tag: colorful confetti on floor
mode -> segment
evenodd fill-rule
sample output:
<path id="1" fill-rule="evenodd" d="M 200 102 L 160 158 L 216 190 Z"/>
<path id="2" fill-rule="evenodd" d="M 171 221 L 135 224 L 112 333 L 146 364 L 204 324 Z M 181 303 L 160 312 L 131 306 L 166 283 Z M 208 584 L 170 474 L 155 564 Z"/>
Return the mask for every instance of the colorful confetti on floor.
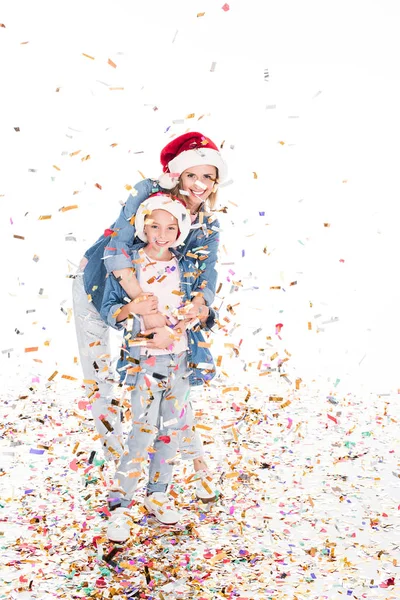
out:
<path id="1" fill-rule="evenodd" d="M 182 522 L 174 527 L 161 526 L 142 508 L 143 490 L 139 490 L 132 513 L 135 524 L 132 537 L 124 547 L 110 544 L 104 535 L 107 520 L 106 483 L 109 475 L 93 438 L 90 413 L 78 409 L 76 399 L 79 387 L 49 388 L 44 396 L 15 397 L 3 402 L 1 409 L 1 514 L 0 541 L 2 556 L 0 598 L 188 598 L 314 599 L 347 597 L 395 600 L 400 594 L 398 567 L 400 563 L 400 508 L 399 431 L 395 396 L 359 396 L 334 394 L 324 397 L 315 389 L 284 387 L 275 372 L 268 383 L 280 386 L 280 395 L 266 395 L 258 388 L 225 391 L 218 384 L 196 396 L 194 403 L 209 462 L 217 480 L 220 496 L 212 506 L 196 501 L 190 479 L 191 465 L 177 460 L 172 492 L 183 515 Z"/>

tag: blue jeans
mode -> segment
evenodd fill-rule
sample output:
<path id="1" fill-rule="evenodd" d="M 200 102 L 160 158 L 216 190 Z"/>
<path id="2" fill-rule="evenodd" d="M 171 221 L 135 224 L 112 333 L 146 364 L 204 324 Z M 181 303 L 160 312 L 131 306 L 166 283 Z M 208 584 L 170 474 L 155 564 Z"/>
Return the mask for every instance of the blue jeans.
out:
<path id="1" fill-rule="evenodd" d="M 196 448 L 193 414 L 189 398 L 189 370 L 187 364 L 187 352 L 178 355 L 170 354 L 156 356 L 155 366 L 146 365 L 146 357 L 141 357 L 140 370 L 135 387 L 131 395 L 132 427 L 125 444 L 125 448 L 116 471 L 114 482 L 116 491 L 109 491 L 109 505 L 127 507 L 131 503 L 140 477 L 150 458 L 147 493 L 157 492 L 165 492 L 172 479 L 173 463 L 184 435 L 185 439 L 185 450 L 195 454 Z"/>

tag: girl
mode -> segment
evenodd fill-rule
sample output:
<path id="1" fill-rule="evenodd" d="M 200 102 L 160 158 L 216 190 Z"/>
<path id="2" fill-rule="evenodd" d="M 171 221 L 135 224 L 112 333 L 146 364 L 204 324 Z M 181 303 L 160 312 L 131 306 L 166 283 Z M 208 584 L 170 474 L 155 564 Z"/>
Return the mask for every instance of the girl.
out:
<path id="1" fill-rule="evenodd" d="M 129 538 L 131 517 L 128 510 L 149 452 L 151 456 L 145 506 L 160 522 L 167 525 L 177 523 L 180 517 L 172 499 L 165 494 L 172 477 L 173 461 L 184 436 L 186 440 L 186 448 L 196 452 L 192 408 L 188 398 L 190 389 L 189 378 L 192 374 L 197 385 L 210 380 L 215 374 L 215 367 L 198 323 L 186 331 L 181 323 L 191 305 L 193 294 L 196 290 L 199 272 L 194 263 L 175 249 L 188 235 L 191 226 L 188 212 L 184 205 L 167 194 L 156 194 L 141 204 L 136 215 L 137 236 L 143 241 L 135 244 L 129 253 L 135 269 L 136 278 L 145 292 L 155 290 L 162 312 L 171 326 L 165 328 L 165 335 L 169 342 L 168 349 L 158 349 L 154 341 L 137 337 L 142 325 L 141 319 L 136 316 L 134 300 L 127 302 L 125 290 L 112 274 L 107 280 L 101 310 L 104 321 L 118 329 L 124 327 L 126 375 L 125 381 L 131 389 L 131 407 L 132 427 L 115 473 L 114 483 L 117 487 L 110 491 L 109 505 L 113 512 L 108 524 L 107 535 L 110 540 L 123 543 Z M 214 311 L 210 309 L 212 313 L 202 327 L 208 328 L 214 324 Z"/>
<path id="2" fill-rule="evenodd" d="M 143 294 L 132 267 L 130 253 L 135 241 L 135 215 L 141 203 L 154 193 L 166 188 L 181 199 L 189 210 L 192 226 L 183 246 L 183 251 L 199 270 L 197 295 L 193 298 L 192 307 L 187 316 L 188 320 L 199 317 L 207 318 L 215 294 L 217 274 L 215 269 L 219 239 L 219 222 L 208 212 L 215 207 L 218 184 L 227 177 L 227 167 L 216 145 L 200 133 L 194 132 L 182 135 L 171 141 L 161 152 L 162 174 L 158 181 L 146 179 L 138 183 L 130 195 L 117 220 L 87 251 L 80 264 L 73 286 L 73 308 L 81 363 L 88 396 L 92 401 L 92 414 L 107 460 L 118 460 L 123 447 L 120 406 L 113 396 L 113 384 L 110 363 L 110 343 L 108 326 L 99 315 L 108 273 L 115 276 L 129 298 L 135 300 L 132 310 L 138 315 L 144 315 L 144 326 L 154 335 L 153 343 L 160 348 L 169 344 L 165 337 L 165 318 L 158 313 L 157 298 L 151 294 Z M 215 490 L 208 494 L 198 479 L 197 496 L 204 501 L 215 499 Z M 203 456 L 194 459 L 194 470 L 207 476 L 207 467 Z M 201 437 L 196 435 L 197 451 L 202 447 Z M 190 453 L 186 454 L 182 445 L 182 458 L 191 459 Z M 190 383 L 194 383 L 192 375 Z"/>

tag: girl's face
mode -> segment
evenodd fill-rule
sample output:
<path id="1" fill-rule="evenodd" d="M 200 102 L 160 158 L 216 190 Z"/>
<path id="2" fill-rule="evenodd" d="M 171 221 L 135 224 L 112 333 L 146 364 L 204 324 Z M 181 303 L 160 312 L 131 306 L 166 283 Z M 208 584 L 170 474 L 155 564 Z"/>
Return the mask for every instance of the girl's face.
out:
<path id="1" fill-rule="evenodd" d="M 217 170 L 215 166 L 209 165 L 200 165 L 188 168 L 182 173 L 180 178 L 181 182 L 180 187 L 183 191 L 188 192 L 189 195 L 184 197 L 187 207 L 193 211 L 197 208 L 209 197 L 213 190 L 214 184 L 216 182 Z"/>
<path id="2" fill-rule="evenodd" d="M 156 255 L 161 257 L 168 253 L 168 248 L 177 240 L 179 233 L 178 220 L 170 213 L 161 209 L 157 209 L 152 211 L 150 215 L 147 216 L 144 227 L 144 231 L 147 237 L 148 243 L 156 254 Z"/>

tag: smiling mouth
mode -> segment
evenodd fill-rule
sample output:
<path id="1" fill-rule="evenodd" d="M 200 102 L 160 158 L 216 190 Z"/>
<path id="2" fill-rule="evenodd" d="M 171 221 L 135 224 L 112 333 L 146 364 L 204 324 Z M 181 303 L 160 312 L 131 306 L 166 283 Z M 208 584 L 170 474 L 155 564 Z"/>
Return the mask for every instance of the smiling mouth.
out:
<path id="1" fill-rule="evenodd" d="M 190 190 L 193 195 L 197 197 L 199 197 L 203 195 L 205 191 L 205 190 L 196 191 L 194 190 Z"/>

